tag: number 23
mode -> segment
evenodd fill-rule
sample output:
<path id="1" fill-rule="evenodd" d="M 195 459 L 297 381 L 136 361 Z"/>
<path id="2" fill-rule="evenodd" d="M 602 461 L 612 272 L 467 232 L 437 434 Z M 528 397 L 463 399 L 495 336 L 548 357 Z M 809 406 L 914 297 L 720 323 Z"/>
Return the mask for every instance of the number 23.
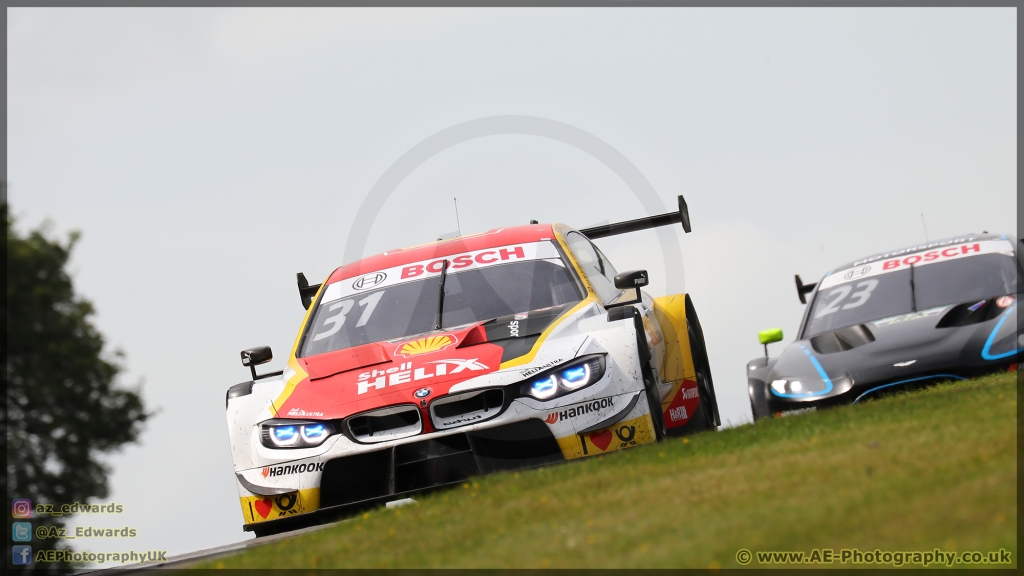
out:
<path id="1" fill-rule="evenodd" d="M 850 295 L 853 300 L 839 308 L 839 303 L 845 299 L 848 294 L 852 291 L 852 287 L 848 285 L 841 286 L 829 293 L 826 297 L 831 298 L 835 296 L 828 304 L 815 315 L 816 319 L 838 311 L 840 309 L 850 309 L 858 307 L 864 304 L 870 297 L 878 283 L 878 279 L 868 279 L 856 284 L 856 287 L 862 289 Z"/>

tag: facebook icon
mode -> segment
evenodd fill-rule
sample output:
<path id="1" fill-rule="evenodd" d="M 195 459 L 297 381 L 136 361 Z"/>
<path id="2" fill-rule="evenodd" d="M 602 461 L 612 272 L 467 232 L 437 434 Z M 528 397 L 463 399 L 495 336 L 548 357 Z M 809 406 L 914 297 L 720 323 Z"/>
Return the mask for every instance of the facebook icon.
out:
<path id="1" fill-rule="evenodd" d="M 14 565 L 28 565 L 32 563 L 32 551 L 31 546 L 26 545 L 12 546 L 12 561 Z"/>

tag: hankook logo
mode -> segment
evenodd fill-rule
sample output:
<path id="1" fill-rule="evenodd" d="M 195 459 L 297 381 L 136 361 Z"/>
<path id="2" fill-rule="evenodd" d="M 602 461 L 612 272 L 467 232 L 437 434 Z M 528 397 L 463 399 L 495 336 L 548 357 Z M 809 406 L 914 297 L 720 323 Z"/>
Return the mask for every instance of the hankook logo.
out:
<path id="1" fill-rule="evenodd" d="M 325 462 L 311 462 L 296 465 L 272 466 L 262 468 L 261 475 L 265 478 L 271 475 L 271 477 L 295 474 L 299 474 L 307 472 L 323 472 Z"/>
<path id="2" fill-rule="evenodd" d="M 385 272 L 377 272 L 362 276 L 353 282 L 352 288 L 356 290 L 363 290 L 371 288 L 383 282 L 387 276 Z"/>

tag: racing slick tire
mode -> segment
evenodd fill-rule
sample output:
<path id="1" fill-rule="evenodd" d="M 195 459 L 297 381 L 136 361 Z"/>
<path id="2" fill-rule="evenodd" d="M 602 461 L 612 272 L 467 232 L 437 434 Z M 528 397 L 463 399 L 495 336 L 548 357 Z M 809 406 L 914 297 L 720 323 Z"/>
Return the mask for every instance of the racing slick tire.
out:
<path id="1" fill-rule="evenodd" d="M 637 337 L 637 350 L 638 356 L 641 360 L 641 370 L 646 398 L 652 422 L 652 426 L 655 432 L 655 441 L 659 442 L 667 438 L 667 431 L 653 369 L 648 362 L 652 357 L 646 338 L 640 336 L 643 332 L 643 325 L 639 315 L 634 308 L 633 315 Z"/>
<path id="2" fill-rule="evenodd" d="M 667 431 L 664 419 L 664 415 L 661 409 L 661 403 L 656 388 L 653 384 L 653 379 L 648 379 L 645 374 L 645 389 L 646 399 L 649 407 L 656 439 L 658 443 L 667 437 Z"/>
<path id="3" fill-rule="evenodd" d="M 720 424 L 720 420 L 716 397 L 702 329 L 690 297 L 686 298 L 686 315 L 688 336 L 700 403 L 699 408 L 685 425 L 670 431 L 671 436 L 682 436 L 703 431 L 716 430 Z"/>

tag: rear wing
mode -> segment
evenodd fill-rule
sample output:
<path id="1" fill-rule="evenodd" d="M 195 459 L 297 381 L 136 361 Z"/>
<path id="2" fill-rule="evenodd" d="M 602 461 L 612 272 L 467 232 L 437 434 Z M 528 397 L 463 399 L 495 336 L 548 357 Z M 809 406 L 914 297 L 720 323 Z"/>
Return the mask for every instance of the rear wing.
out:
<path id="1" fill-rule="evenodd" d="M 599 238 L 657 227 L 680 223 L 685 233 L 691 232 L 691 228 L 687 205 L 683 196 L 678 195 L 678 211 L 664 214 L 617 223 L 602 225 L 580 230 L 584 235 L 593 240 Z"/>

